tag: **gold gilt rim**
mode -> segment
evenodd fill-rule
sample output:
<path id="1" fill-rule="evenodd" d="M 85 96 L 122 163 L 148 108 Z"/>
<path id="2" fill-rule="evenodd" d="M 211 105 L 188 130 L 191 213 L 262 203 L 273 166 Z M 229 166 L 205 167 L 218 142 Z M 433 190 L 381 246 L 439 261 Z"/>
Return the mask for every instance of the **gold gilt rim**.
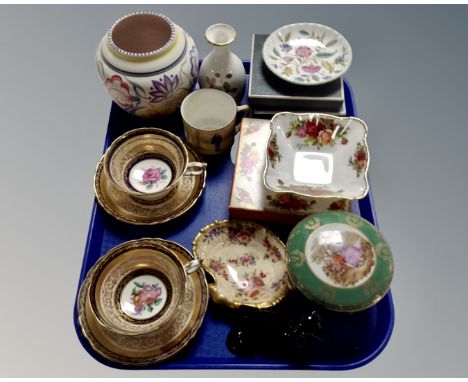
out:
<path id="1" fill-rule="evenodd" d="M 206 180 L 207 172 L 204 167 L 202 174 L 196 176 L 194 187 L 185 204 L 181 206 L 174 205 L 174 213 L 164 218 L 158 218 L 156 217 L 152 220 L 147 220 L 143 221 L 138 219 L 134 219 L 114 209 L 107 201 L 107 199 L 112 192 L 107 192 L 107 196 L 101 191 L 103 179 L 106 175 L 104 169 L 104 163 L 105 155 L 103 155 L 97 165 L 94 178 L 94 193 L 98 203 L 109 215 L 122 222 L 137 225 L 155 225 L 164 223 L 179 217 L 191 209 L 200 198 L 206 185 Z M 202 160 L 199 155 L 190 148 L 186 146 L 189 154 L 189 160 L 201 162 Z M 127 194 L 125 197 L 129 199 L 132 197 Z M 109 187 L 113 188 L 112 184 L 108 182 Z M 177 190 L 171 195 L 175 195 Z M 142 206 L 146 205 L 143 201 Z M 134 198 L 131 199 L 135 202 Z"/>
<path id="2" fill-rule="evenodd" d="M 369 183 L 367 175 L 370 161 L 370 154 L 368 144 L 367 145 L 368 129 L 367 124 L 360 118 L 349 116 L 338 116 L 329 114 L 312 112 L 306 113 L 281 112 L 274 115 L 270 121 L 270 129 L 267 141 L 267 147 L 271 139 L 273 132 L 273 124 L 276 117 L 283 115 L 291 115 L 299 117 L 304 116 L 317 116 L 341 121 L 348 120 L 353 120 L 361 124 L 364 129 L 364 135 L 363 139 L 367 154 L 367 160 L 366 167 L 363 172 L 365 184 L 365 190 L 357 196 L 353 197 L 347 197 L 338 195 L 322 196 L 316 197 L 323 199 L 337 198 L 349 200 L 358 200 L 363 198 L 369 193 Z M 269 166 L 269 161 L 267 155 L 263 175 L 263 185 L 269 190 L 275 193 L 288 193 L 306 197 L 312 197 L 310 195 L 296 191 L 282 191 L 280 192 L 270 187 L 267 183 L 266 178 L 267 170 Z"/>
<path id="3" fill-rule="evenodd" d="M 165 324 L 168 319 L 163 320 L 154 328 L 134 330 L 130 333 L 117 327 L 114 323 L 109 322 L 101 316 L 95 296 L 96 290 L 100 282 L 111 270 L 107 269 L 109 265 L 115 261 L 118 262 L 120 257 L 125 255 L 130 251 L 141 249 L 156 251 L 165 255 L 171 258 L 182 267 L 183 266 L 176 252 L 171 250 L 162 244 L 149 238 L 140 239 L 128 241 L 114 247 L 107 251 L 105 255 L 100 258 L 89 271 L 87 277 L 91 280 L 91 285 L 89 291 L 89 302 L 91 311 L 97 322 L 102 326 L 117 333 L 125 335 L 140 335 L 148 333 L 148 331 L 156 330 Z M 152 325 L 148 323 L 141 323 L 143 324 Z M 149 320 L 154 322 L 154 319 Z"/>
<path id="4" fill-rule="evenodd" d="M 283 258 L 287 271 L 286 258 L 286 247 L 282 240 L 269 229 L 257 223 L 251 221 L 235 219 L 237 220 L 216 220 L 202 228 L 197 234 L 192 242 L 193 248 L 193 256 L 200 261 L 205 272 L 206 272 L 215 280 L 216 280 L 216 276 L 203 261 L 203 257 L 199 255 L 199 246 L 198 244 L 202 236 L 208 231 L 217 226 L 226 226 L 234 222 L 254 225 L 259 229 L 263 229 L 278 241 L 283 251 Z M 276 305 L 283 300 L 292 288 L 289 272 L 287 272 L 287 285 L 283 294 L 277 298 L 273 300 L 256 304 L 250 303 L 243 303 L 229 299 L 226 297 L 217 289 L 215 281 L 209 284 L 209 289 L 211 297 L 216 303 L 223 304 L 231 308 L 237 309 L 242 306 L 252 307 L 258 309 L 265 309 Z"/>
<path id="5" fill-rule="evenodd" d="M 179 352 L 194 338 L 201 326 L 208 306 L 208 287 L 206 279 L 202 269 L 200 269 L 188 276 L 193 278 L 194 286 L 194 292 L 198 297 L 194 299 L 191 316 L 188 319 L 193 325 L 186 325 L 182 331 L 183 337 L 177 340 L 177 335 L 173 337 L 171 341 L 153 354 L 149 356 L 141 357 L 136 357 L 129 355 L 118 354 L 108 349 L 98 341 L 90 329 L 86 316 L 89 289 L 91 281 L 87 276 L 80 288 L 77 301 L 78 321 L 82 334 L 94 351 L 107 360 L 124 365 L 133 366 L 144 366 L 157 363 L 162 362 L 175 355 Z M 177 253 L 180 258 L 184 263 L 193 259 L 193 255 L 185 248 L 179 244 L 168 240 L 149 238 L 139 240 L 151 240 L 165 246 Z"/>

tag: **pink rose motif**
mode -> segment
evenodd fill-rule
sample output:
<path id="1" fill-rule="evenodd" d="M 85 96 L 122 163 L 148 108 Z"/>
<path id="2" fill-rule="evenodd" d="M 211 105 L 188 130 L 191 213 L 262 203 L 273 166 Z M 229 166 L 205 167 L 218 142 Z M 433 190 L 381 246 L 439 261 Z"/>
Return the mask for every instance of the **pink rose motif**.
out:
<path id="1" fill-rule="evenodd" d="M 128 108 L 132 107 L 132 100 L 128 84 L 125 83 L 120 76 L 114 75 L 110 79 L 105 80 L 105 85 L 110 95 L 114 101 L 124 108 Z"/>
<path id="2" fill-rule="evenodd" d="M 319 132 L 317 139 L 320 144 L 322 145 L 326 145 L 331 143 L 332 139 L 332 134 L 333 132 L 331 130 L 327 129 L 328 130 L 323 130 Z"/>
<path id="3" fill-rule="evenodd" d="M 249 264 L 250 262 L 250 257 L 246 255 L 244 256 L 242 256 L 241 259 L 242 265 L 245 266 Z"/>
<path id="4" fill-rule="evenodd" d="M 309 47 L 305 46 L 301 46 L 295 49 L 295 55 L 303 58 L 307 58 L 311 56 L 312 52 L 312 49 Z"/>
<path id="5" fill-rule="evenodd" d="M 248 233 L 244 231 L 238 233 L 236 238 L 237 240 L 240 244 L 247 243 L 249 241 L 250 237 Z"/>
<path id="6" fill-rule="evenodd" d="M 260 277 L 256 276 L 251 276 L 246 280 L 240 281 L 238 285 L 238 288 L 246 293 L 252 291 L 253 289 L 265 286 L 264 282 Z"/>
<path id="7" fill-rule="evenodd" d="M 345 246 L 342 253 L 342 256 L 347 264 L 353 267 L 357 267 L 359 265 L 362 255 L 362 251 L 359 247 L 351 246 Z"/>
<path id="8" fill-rule="evenodd" d="M 161 179 L 161 172 L 160 168 L 149 168 L 144 171 L 143 176 L 143 182 L 144 184 L 151 183 L 156 183 L 160 181 Z"/>
<path id="9" fill-rule="evenodd" d="M 143 304 L 150 304 L 154 302 L 161 294 L 162 293 L 161 288 L 156 288 L 150 285 L 145 283 L 141 292 L 140 293 L 140 299 Z"/>
<path id="10" fill-rule="evenodd" d="M 305 65 L 301 67 L 302 70 L 307 73 L 311 73 L 311 74 L 319 72 L 321 69 L 321 67 L 319 66 L 309 65 Z"/>
<path id="11" fill-rule="evenodd" d="M 306 135 L 306 128 L 304 127 L 302 127 L 297 130 L 297 136 L 302 137 L 300 138 L 304 138 Z"/>
<path id="12" fill-rule="evenodd" d="M 223 265 L 221 261 L 212 259 L 210 262 L 209 267 L 213 269 L 214 271 L 218 273 L 219 272 L 223 269 Z"/>
<path id="13" fill-rule="evenodd" d="M 135 313 L 137 314 L 141 313 L 144 309 L 145 305 L 149 305 L 154 303 L 162 294 L 162 288 L 154 286 L 144 283 L 142 289 L 138 292 L 133 294 L 133 304 L 135 308 Z"/>

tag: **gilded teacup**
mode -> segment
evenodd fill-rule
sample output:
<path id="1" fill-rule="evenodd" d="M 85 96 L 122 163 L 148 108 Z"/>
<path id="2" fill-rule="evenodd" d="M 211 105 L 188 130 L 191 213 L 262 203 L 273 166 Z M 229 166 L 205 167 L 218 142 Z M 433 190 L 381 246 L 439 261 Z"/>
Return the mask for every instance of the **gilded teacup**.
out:
<path id="1" fill-rule="evenodd" d="M 175 253 L 157 241 L 150 239 L 141 239 L 124 243 L 110 250 L 96 265 L 92 270 L 90 274 L 91 283 L 89 295 L 89 305 L 98 323 L 116 333 L 127 335 L 142 335 L 162 328 L 172 320 L 179 310 L 185 295 L 187 279 L 188 275 L 199 268 L 200 264 L 196 259 L 184 265 Z"/>
<path id="2" fill-rule="evenodd" d="M 145 127 L 129 131 L 116 139 L 106 151 L 104 159 L 104 169 L 107 176 L 118 189 L 140 200 L 153 201 L 161 200 L 174 191 L 183 176 L 201 175 L 206 164 L 199 162 L 189 162 L 187 149 L 179 137 L 162 129 Z"/>

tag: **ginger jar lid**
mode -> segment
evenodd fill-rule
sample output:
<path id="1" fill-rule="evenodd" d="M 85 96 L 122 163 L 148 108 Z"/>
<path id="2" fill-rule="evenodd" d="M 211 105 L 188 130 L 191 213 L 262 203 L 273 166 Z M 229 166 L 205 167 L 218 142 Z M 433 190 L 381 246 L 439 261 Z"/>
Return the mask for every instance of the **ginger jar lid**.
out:
<path id="1" fill-rule="evenodd" d="M 391 251 L 387 243 L 377 228 L 361 217 L 349 213 L 329 211 L 308 216 L 295 226 L 288 237 L 286 248 L 288 269 L 293 283 L 306 297 L 319 303 L 332 310 L 348 312 L 359 311 L 366 309 L 374 305 L 384 297 L 389 289 L 393 274 L 393 260 Z"/>

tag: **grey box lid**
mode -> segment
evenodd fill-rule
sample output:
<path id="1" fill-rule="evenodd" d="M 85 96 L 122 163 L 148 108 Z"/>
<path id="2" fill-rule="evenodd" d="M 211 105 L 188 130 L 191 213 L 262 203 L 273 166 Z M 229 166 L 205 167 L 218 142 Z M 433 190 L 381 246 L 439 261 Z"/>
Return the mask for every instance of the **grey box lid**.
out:
<path id="1" fill-rule="evenodd" d="M 334 111 L 332 110 L 341 111 L 344 101 L 344 92 L 343 79 L 341 78 L 327 84 L 315 86 L 304 86 L 292 84 L 279 78 L 269 70 L 263 62 L 262 51 L 264 42 L 268 36 L 261 34 L 253 34 L 252 42 L 250 77 L 248 92 L 249 104 L 254 107 L 271 108 L 278 108 L 287 107 L 297 110 L 301 110 L 305 111 L 311 109 L 315 110 Z"/>

